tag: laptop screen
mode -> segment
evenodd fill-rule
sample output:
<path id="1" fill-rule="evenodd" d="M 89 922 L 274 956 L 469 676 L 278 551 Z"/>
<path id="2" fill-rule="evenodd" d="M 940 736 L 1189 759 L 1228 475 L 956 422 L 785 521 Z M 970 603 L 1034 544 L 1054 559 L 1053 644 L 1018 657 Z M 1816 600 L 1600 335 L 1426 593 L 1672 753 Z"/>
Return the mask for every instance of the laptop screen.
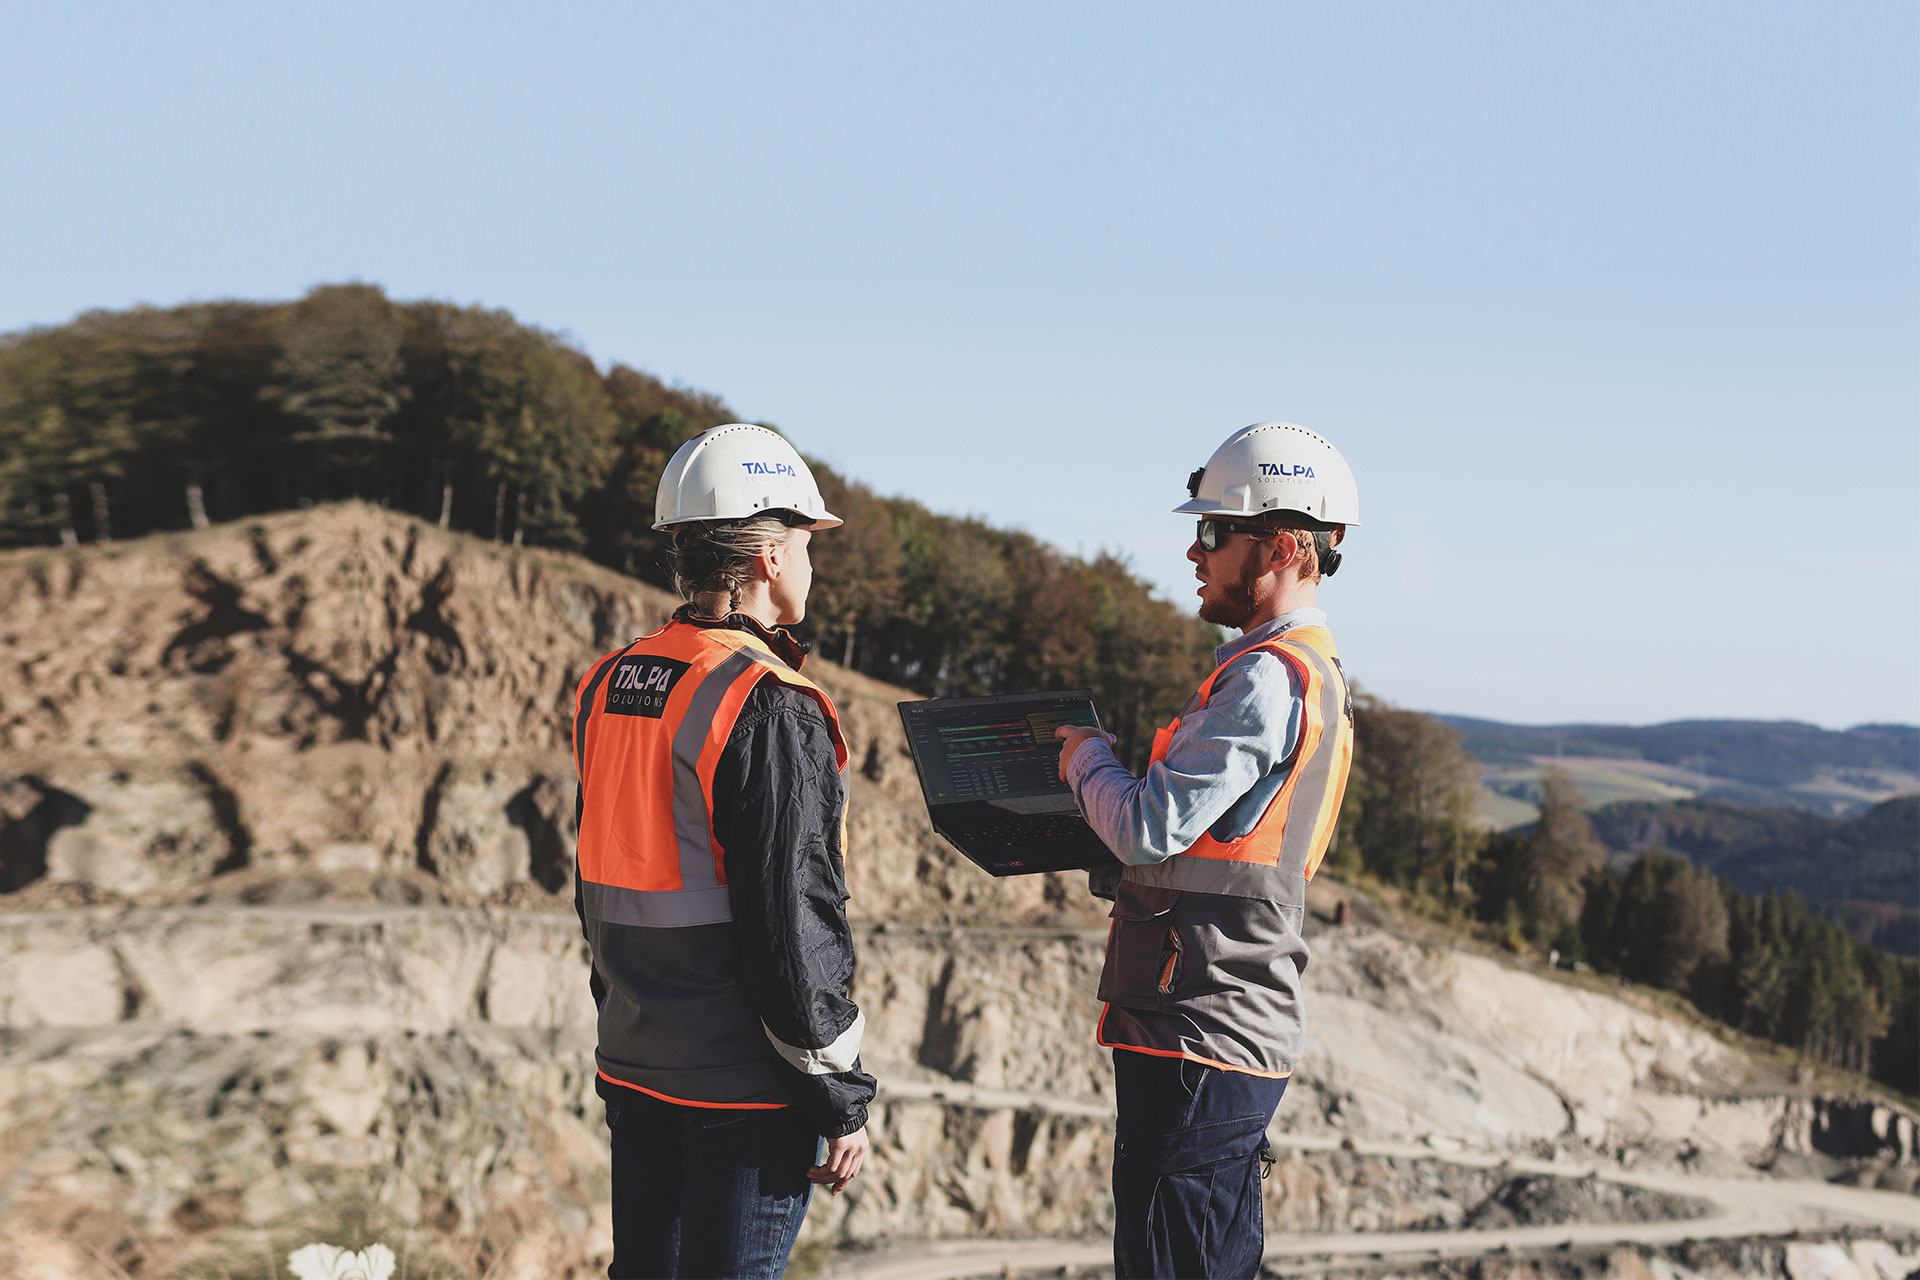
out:
<path id="1" fill-rule="evenodd" d="M 1068 789 L 1057 773 L 1060 742 L 1054 735 L 1059 725 L 1099 725 L 1088 690 L 944 700 L 902 706 L 926 797 L 930 805 L 1064 794 Z"/>

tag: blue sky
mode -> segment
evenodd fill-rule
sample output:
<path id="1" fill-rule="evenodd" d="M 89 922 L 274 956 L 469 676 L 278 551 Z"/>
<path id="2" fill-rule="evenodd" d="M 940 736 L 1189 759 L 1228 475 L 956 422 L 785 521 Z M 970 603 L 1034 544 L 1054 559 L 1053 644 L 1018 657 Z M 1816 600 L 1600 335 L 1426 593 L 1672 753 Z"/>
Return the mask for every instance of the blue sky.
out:
<path id="1" fill-rule="evenodd" d="M 1920 718 L 1920 15 L 1914 4 L 1728 5 L 630 5 L 30 6 L 14 0 L 0 50 L 0 329 L 60 321 L 85 308 L 225 296 L 290 297 L 323 280 L 375 280 L 395 295 L 487 303 L 570 335 L 593 355 L 713 391 L 874 488 L 1027 528 L 1071 550 L 1118 549 L 1171 599 L 1190 600 L 1182 480 L 1232 428 L 1263 418 L 1298 420 L 1332 438 L 1355 466 L 1365 518 L 1324 597 L 1352 672 L 1402 705 L 1522 721 L 1795 718 L 1831 725 Z"/>

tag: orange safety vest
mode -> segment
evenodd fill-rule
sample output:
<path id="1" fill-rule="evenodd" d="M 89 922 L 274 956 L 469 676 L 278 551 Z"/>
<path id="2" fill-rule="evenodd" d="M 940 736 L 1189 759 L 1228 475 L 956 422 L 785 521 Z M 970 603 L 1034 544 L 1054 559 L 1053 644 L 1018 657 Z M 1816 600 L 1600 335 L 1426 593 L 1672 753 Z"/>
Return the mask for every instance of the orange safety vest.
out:
<path id="1" fill-rule="evenodd" d="M 1306 886 L 1331 844 L 1353 756 L 1352 712 L 1349 691 L 1331 636 L 1324 626 L 1295 627 L 1237 654 L 1206 678 L 1182 715 L 1204 706 L 1223 670 L 1249 653 L 1265 650 L 1290 666 L 1304 703 L 1299 736 L 1285 779 L 1258 820 L 1243 835 L 1224 841 L 1206 833 L 1193 846 L 1156 864 L 1126 867 L 1116 897 L 1099 997 L 1106 1002 L 1095 1035 L 1102 1046 L 1198 1061 L 1217 1068 L 1273 1077 L 1290 1075 L 1304 1045 L 1300 977 L 1309 957 L 1301 934 Z M 1182 722 L 1177 716 L 1154 740 L 1151 764 L 1162 762 Z"/>
<path id="2" fill-rule="evenodd" d="M 787 1105 L 779 1060 L 735 976 L 738 970 L 723 851 L 712 833 L 713 781 L 718 761 L 749 693 L 765 678 L 810 693 L 826 717 L 840 776 L 840 844 L 844 855 L 847 748 L 832 699 L 751 632 L 676 620 L 597 661 L 580 683 L 575 704 L 574 749 L 581 790 L 578 848 L 579 903 L 596 973 L 603 985 L 596 1056 L 601 1078 L 672 1102 L 698 1107 L 769 1108 Z"/>

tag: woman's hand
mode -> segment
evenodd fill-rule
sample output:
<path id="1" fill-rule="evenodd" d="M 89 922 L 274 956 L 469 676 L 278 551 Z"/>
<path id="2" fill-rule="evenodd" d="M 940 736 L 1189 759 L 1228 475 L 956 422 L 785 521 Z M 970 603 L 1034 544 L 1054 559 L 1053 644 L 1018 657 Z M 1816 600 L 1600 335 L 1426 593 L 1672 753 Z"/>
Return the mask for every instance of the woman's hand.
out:
<path id="1" fill-rule="evenodd" d="M 811 1182 L 826 1186 L 830 1194 L 836 1195 L 850 1183 L 860 1170 L 870 1147 L 870 1142 L 864 1127 L 851 1134 L 826 1140 L 826 1152 L 822 1164 L 810 1167 L 806 1175 Z"/>

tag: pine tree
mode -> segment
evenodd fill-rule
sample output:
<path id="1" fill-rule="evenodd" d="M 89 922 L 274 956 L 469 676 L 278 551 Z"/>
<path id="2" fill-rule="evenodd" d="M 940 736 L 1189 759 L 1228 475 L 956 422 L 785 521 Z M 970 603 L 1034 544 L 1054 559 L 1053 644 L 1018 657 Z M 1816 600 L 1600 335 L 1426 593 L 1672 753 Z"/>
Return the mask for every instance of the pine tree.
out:
<path id="1" fill-rule="evenodd" d="M 1536 942 L 1546 942 L 1577 930 L 1587 876 L 1604 865 L 1605 855 L 1584 812 L 1584 798 L 1569 774 L 1551 767 L 1543 772 L 1539 817 L 1523 848 L 1515 874 L 1514 897 L 1529 933 Z"/>

